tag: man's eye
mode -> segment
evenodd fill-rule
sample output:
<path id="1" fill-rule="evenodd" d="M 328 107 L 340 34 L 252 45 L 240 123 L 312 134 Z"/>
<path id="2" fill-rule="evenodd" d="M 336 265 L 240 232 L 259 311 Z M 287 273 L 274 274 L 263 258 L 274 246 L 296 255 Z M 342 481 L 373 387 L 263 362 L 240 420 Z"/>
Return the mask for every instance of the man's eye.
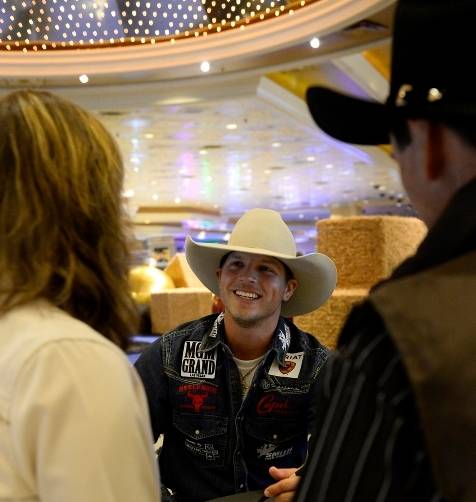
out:
<path id="1" fill-rule="evenodd" d="M 262 268 L 261 266 L 261 270 L 264 272 L 266 272 L 275 273 L 274 269 L 271 268 L 267 266 L 263 266 Z"/>

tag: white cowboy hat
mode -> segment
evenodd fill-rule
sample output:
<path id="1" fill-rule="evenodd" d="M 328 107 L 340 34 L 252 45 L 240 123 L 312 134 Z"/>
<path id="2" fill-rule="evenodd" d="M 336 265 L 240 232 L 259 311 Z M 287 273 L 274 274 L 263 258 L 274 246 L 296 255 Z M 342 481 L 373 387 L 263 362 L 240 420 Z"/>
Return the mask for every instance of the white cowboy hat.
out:
<path id="1" fill-rule="evenodd" d="M 283 304 L 281 314 L 286 317 L 290 317 L 307 313 L 316 309 L 329 298 L 336 285 L 337 276 L 335 266 L 332 260 L 324 254 L 318 253 L 313 253 L 302 256 L 296 256 L 296 245 L 292 234 L 278 212 L 271 210 L 258 208 L 247 211 L 237 222 L 231 234 L 228 244 L 201 244 L 188 237 L 186 243 L 186 258 L 193 271 L 205 286 L 215 294 L 219 296 L 219 286 L 216 271 L 223 256 L 231 252 L 235 251 L 274 257 L 284 263 L 291 271 L 294 277 L 298 282 L 298 286 L 290 300 Z"/>

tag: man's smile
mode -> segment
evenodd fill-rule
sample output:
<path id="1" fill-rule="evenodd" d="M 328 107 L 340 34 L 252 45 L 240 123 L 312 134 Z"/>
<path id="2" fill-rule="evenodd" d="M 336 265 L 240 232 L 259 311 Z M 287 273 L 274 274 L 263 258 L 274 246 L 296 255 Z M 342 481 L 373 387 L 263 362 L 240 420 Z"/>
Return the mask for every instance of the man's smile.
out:
<path id="1" fill-rule="evenodd" d="M 233 291 L 235 295 L 240 296 L 238 297 L 252 300 L 260 298 L 260 294 L 259 296 L 257 293 L 240 290 L 239 291 L 238 289 Z"/>

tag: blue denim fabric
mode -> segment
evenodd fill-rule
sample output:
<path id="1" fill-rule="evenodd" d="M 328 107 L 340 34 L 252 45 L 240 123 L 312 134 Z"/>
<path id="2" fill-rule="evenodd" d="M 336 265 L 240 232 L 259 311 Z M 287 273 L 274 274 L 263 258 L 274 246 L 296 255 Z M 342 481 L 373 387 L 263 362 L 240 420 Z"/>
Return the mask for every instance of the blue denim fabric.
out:
<path id="1" fill-rule="evenodd" d="M 269 466 L 286 467 L 299 467 L 305 462 L 309 433 L 318 410 L 315 387 L 318 374 L 329 353 L 313 336 L 301 331 L 288 320 L 280 319 L 271 347 L 258 367 L 246 398 L 242 400 L 240 374 L 225 340 L 222 315 L 212 315 L 184 325 L 163 336 L 144 351 L 136 364 L 147 394 L 154 437 L 164 434 L 164 441 L 159 460 L 162 482 L 176 492 L 179 500 L 205 500 L 244 491 L 261 489 L 273 482 L 268 473 Z M 303 353 L 298 377 L 293 379 L 293 363 L 288 360 L 296 354 Z M 276 360 L 274 373 L 278 369 L 279 376 L 269 374 L 272 363 Z"/>

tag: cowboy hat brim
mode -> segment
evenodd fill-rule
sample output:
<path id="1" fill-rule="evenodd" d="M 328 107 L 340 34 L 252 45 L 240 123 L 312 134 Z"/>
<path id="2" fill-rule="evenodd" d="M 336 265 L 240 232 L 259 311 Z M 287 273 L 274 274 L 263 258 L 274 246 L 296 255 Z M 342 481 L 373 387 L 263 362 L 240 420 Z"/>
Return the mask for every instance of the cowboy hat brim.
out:
<path id="1" fill-rule="evenodd" d="M 327 134 L 343 142 L 364 145 L 371 145 L 388 144 L 390 140 L 390 129 L 388 109 L 386 105 L 379 103 L 352 97 L 324 87 L 317 86 L 308 88 L 306 98 L 311 115 L 318 126 Z"/>
<path id="2" fill-rule="evenodd" d="M 337 275 L 335 266 L 331 259 L 320 253 L 314 253 L 297 257 L 292 257 L 260 248 L 255 248 L 217 244 L 198 243 L 187 236 L 186 247 L 186 259 L 193 271 L 204 285 L 219 297 L 219 285 L 216 272 L 222 257 L 229 253 L 234 251 L 274 257 L 284 263 L 291 271 L 298 282 L 298 286 L 290 300 L 283 304 L 281 314 L 286 317 L 291 317 L 308 313 L 318 308 L 330 297 L 336 285 Z"/>

